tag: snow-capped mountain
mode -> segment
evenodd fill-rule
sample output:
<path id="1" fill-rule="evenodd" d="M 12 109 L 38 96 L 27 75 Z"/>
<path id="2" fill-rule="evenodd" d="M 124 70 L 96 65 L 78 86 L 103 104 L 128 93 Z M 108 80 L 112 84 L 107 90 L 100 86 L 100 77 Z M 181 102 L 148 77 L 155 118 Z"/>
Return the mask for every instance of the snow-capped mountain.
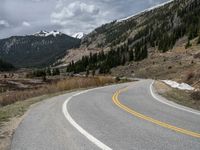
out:
<path id="1" fill-rule="evenodd" d="M 40 67 L 47 66 L 55 62 L 57 59 L 66 54 L 66 50 L 73 48 L 78 48 L 80 45 L 81 40 L 79 39 L 74 38 L 65 34 L 55 31 L 48 32 L 46 31 L 41 31 L 39 32 L 31 35 L 21 36 L 13 36 L 9 38 L 3 39 L 0 40 L 0 57 L 7 62 L 11 63 L 12 64 L 17 67 Z M 27 58 L 29 59 L 24 59 Z"/>
<path id="2" fill-rule="evenodd" d="M 32 35 L 36 36 L 45 37 L 53 35 L 55 37 L 58 35 L 62 35 L 63 33 L 56 31 L 49 31 L 51 32 L 45 31 L 42 31 L 38 32 Z"/>
<path id="3" fill-rule="evenodd" d="M 129 19 L 133 17 L 141 14 L 155 9 L 170 3 L 174 1 L 175 0 L 169 0 L 169 1 L 159 4 L 144 10 L 130 16 L 117 20 L 117 22 L 121 22 Z"/>
<path id="4" fill-rule="evenodd" d="M 87 35 L 82 32 L 79 32 L 72 35 L 72 37 L 79 39 L 81 39 L 85 36 Z"/>

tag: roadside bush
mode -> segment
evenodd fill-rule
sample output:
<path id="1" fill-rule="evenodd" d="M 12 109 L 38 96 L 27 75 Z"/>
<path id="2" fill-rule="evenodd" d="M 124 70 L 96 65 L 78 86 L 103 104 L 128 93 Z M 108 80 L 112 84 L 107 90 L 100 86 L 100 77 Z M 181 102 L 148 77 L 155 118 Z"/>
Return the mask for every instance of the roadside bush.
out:
<path id="1" fill-rule="evenodd" d="M 200 52 L 198 53 L 193 56 L 195 59 L 200 59 Z"/>
<path id="2" fill-rule="evenodd" d="M 200 91 L 194 91 L 196 92 L 192 92 L 191 95 L 192 99 L 197 100 L 195 101 L 200 101 Z"/>
<path id="3" fill-rule="evenodd" d="M 168 66 L 169 71 L 171 68 L 172 70 L 172 66 Z"/>
<path id="4" fill-rule="evenodd" d="M 120 77 L 116 77 L 115 79 L 117 83 L 118 82 L 120 81 Z"/>

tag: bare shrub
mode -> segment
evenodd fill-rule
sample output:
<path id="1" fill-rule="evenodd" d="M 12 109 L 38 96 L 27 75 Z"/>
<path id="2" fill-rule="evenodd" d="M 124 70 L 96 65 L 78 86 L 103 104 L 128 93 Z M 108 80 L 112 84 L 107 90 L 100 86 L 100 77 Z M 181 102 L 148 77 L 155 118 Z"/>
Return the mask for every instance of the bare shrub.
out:
<path id="1" fill-rule="evenodd" d="M 168 66 L 168 69 L 172 69 L 172 66 Z"/>
<path id="2" fill-rule="evenodd" d="M 193 56 L 195 59 L 199 58 L 200 60 L 200 53 L 198 53 Z"/>
<path id="3" fill-rule="evenodd" d="M 192 99 L 197 100 L 195 101 L 200 101 L 200 91 L 194 91 L 196 92 L 192 92 L 191 95 Z"/>
<path id="4" fill-rule="evenodd" d="M 194 78 L 195 75 L 194 72 L 189 72 L 186 76 L 186 81 L 190 81 L 193 77 Z"/>

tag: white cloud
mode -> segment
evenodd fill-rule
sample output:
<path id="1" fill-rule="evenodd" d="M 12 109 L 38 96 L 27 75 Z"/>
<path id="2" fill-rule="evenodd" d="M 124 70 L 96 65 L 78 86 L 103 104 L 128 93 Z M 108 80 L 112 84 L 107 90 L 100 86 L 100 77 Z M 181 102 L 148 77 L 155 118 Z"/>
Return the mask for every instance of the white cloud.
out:
<path id="1" fill-rule="evenodd" d="M 74 17 L 81 17 L 79 16 L 85 17 L 83 16 L 87 17 L 91 17 L 95 15 L 98 15 L 99 11 L 99 9 L 93 5 L 91 5 L 78 1 L 70 3 L 68 6 L 64 6 L 64 4 L 62 4 L 62 1 L 60 1 L 57 6 L 56 9 L 57 7 L 56 11 L 51 14 L 51 21 L 54 23 L 58 21 L 61 22 L 65 21 L 67 19 L 72 19 Z M 63 6 L 65 7 L 62 7 Z"/>
<path id="2" fill-rule="evenodd" d="M 51 22 L 52 24 L 61 26 L 63 31 L 69 31 L 66 33 L 71 34 L 77 31 L 77 26 L 81 31 L 86 32 L 101 24 L 106 22 L 106 17 L 104 17 L 104 16 L 106 12 L 107 11 L 103 12 L 95 5 L 86 3 L 87 2 L 82 2 L 78 1 L 72 2 L 66 6 L 65 3 L 66 1 L 64 0 L 60 0 L 62 1 L 59 1 L 54 12 L 51 15 Z M 70 31 L 69 29 L 70 27 Z"/>
<path id="3" fill-rule="evenodd" d="M 6 28 L 11 26 L 10 25 L 6 20 L 0 20 L 0 27 L 1 27 L 5 28 L 6 26 Z"/>
<path id="4" fill-rule="evenodd" d="M 29 34 L 43 30 L 58 30 L 64 32 L 68 34 L 73 34 L 77 32 L 82 32 L 87 33 L 91 31 L 95 28 L 105 23 L 132 15 L 145 9 L 153 6 L 158 3 L 165 2 L 169 0 L 105 0 L 0 0 L 0 28 L 1 32 L 0 37 L 1 38 L 7 37 L 13 35 L 20 35 Z M 30 20 L 32 22 L 26 22 Z"/>
<path id="5" fill-rule="evenodd" d="M 31 26 L 29 22 L 25 21 L 23 21 L 22 24 L 23 26 L 27 27 Z"/>
<path id="6" fill-rule="evenodd" d="M 31 0 L 34 2 L 41 2 L 43 0 Z"/>

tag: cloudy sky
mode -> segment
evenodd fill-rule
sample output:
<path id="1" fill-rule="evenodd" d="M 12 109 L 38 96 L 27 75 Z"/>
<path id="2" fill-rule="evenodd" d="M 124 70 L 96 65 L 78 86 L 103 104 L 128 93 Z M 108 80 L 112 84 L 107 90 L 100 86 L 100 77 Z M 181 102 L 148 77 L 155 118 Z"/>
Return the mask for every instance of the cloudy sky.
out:
<path id="1" fill-rule="evenodd" d="M 41 30 L 45 30 L 49 31 L 52 30 L 57 30 L 65 33 L 71 35 L 77 32 L 82 32 L 87 33 L 91 31 L 102 24 L 118 19 L 126 17 L 134 14 L 145 9 L 159 4 L 169 0 L 0 0 L 0 38 L 8 37 L 14 35 L 22 35 L 31 34 L 37 32 Z"/>

